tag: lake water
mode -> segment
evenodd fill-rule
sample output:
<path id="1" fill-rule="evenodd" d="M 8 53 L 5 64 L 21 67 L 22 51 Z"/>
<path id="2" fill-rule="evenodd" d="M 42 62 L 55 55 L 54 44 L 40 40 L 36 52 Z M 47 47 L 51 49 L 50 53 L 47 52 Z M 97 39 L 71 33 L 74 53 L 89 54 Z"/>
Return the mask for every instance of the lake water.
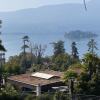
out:
<path id="1" fill-rule="evenodd" d="M 34 43 L 40 44 L 47 45 L 47 49 L 46 50 L 45 55 L 52 55 L 53 53 L 53 48 L 51 43 L 54 42 L 58 41 L 59 40 L 63 40 L 65 42 L 65 46 L 66 52 L 71 53 L 71 44 L 73 40 L 69 40 L 64 38 L 64 34 L 56 35 L 57 34 L 50 35 L 52 34 L 47 34 L 43 35 L 42 33 L 42 35 L 38 34 L 28 34 L 29 38 L 30 37 L 31 42 Z M 21 48 L 22 44 L 23 46 L 22 37 L 27 34 L 2 34 L 1 37 L 3 41 L 3 43 L 6 49 L 7 49 L 6 55 L 7 59 L 10 55 L 11 56 L 18 54 L 22 51 Z M 83 54 L 87 52 L 88 49 L 87 44 L 89 40 L 88 40 L 84 39 L 86 40 L 76 41 L 78 50 L 80 56 L 81 58 Z M 99 50 L 96 51 L 100 57 L 100 36 L 96 38 L 95 41 L 97 42 L 97 46 Z"/>

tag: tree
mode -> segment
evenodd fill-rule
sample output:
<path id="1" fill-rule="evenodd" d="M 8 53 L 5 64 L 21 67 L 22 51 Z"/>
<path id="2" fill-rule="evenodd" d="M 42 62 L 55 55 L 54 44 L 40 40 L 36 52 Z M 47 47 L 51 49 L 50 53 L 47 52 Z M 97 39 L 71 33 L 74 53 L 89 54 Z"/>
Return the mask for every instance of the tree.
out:
<path id="1" fill-rule="evenodd" d="M 6 52 L 6 50 L 4 46 L 2 44 L 2 40 L 0 40 L 0 51 Z"/>
<path id="2" fill-rule="evenodd" d="M 3 71 L 2 73 L 3 66 L 5 62 L 5 54 L 6 50 L 4 46 L 2 44 L 2 40 L 0 40 L 0 86 L 2 82 L 2 77 L 3 79 L 2 75 L 3 77 Z M 2 26 L 2 20 L 0 20 L 0 29 Z M 1 35 L 1 31 L 0 33 Z"/>
<path id="3" fill-rule="evenodd" d="M 2 89 L 2 93 L 5 94 L 10 94 L 8 95 L 13 96 L 18 95 L 18 93 L 11 84 L 6 84 L 5 88 Z"/>
<path id="4" fill-rule="evenodd" d="M 69 66 L 68 70 L 64 73 L 63 79 L 65 83 L 69 86 L 69 90 L 71 91 L 69 91 L 72 97 L 73 97 L 73 93 L 76 92 L 77 88 L 79 89 L 77 86 L 77 85 L 79 82 L 77 81 L 80 81 L 79 78 L 82 74 L 86 72 L 86 67 L 80 63 L 76 63 L 78 64 L 74 64 L 70 66 Z"/>
<path id="5" fill-rule="evenodd" d="M 19 94 L 11 84 L 6 84 L 4 88 L 2 88 L 0 95 L 0 100 L 8 100 L 6 99 L 11 100 L 20 100 L 19 96 L 20 98 Z"/>
<path id="6" fill-rule="evenodd" d="M 22 47 L 24 56 L 25 56 L 26 52 L 26 49 L 30 47 L 25 43 L 29 42 L 29 37 L 27 36 L 25 36 L 21 39 L 23 39 L 23 43 L 24 43 Z"/>
<path id="7" fill-rule="evenodd" d="M 88 50 L 91 54 L 95 54 L 95 50 L 98 50 L 97 45 L 97 44 L 94 39 L 92 39 L 88 42 L 87 46 L 88 44 Z"/>
<path id="8" fill-rule="evenodd" d="M 76 46 L 76 42 L 72 42 L 72 46 L 71 44 L 72 50 L 72 57 L 73 59 L 77 59 L 78 60 L 79 58 L 78 54 L 78 50 Z"/>
<path id="9" fill-rule="evenodd" d="M 100 66 L 100 60 L 98 56 L 94 54 L 88 53 L 86 53 L 83 58 L 84 59 L 84 63 L 87 67 L 90 78 L 91 79 L 93 74 L 96 73 L 96 72 L 98 69 L 96 68 Z"/>
<path id="10" fill-rule="evenodd" d="M 53 65 L 52 63 L 52 69 L 55 70 L 63 71 L 68 69 L 68 68 L 71 63 L 71 59 L 70 55 L 67 54 L 67 53 L 64 53 L 60 54 L 55 57 L 56 56 L 52 57 L 52 61 Z"/>
<path id="11" fill-rule="evenodd" d="M 13 56 L 9 57 L 9 60 L 5 63 L 3 71 L 6 72 L 10 74 L 19 74 L 20 72 L 21 64 L 20 66 L 20 61 L 21 61 L 20 57 L 16 55 L 17 56 Z"/>
<path id="12" fill-rule="evenodd" d="M 25 43 L 29 42 L 29 37 L 27 36 L 25 36 L 21 39 L 23 39 L 23 43 L 24 43 L 22 47 L 21 47 L 23 50 L 23 59 L 21 71 L 23 74 L 26 70 L 27 66 L 26 61 L 27 61 L 26 54 L 26 49 L 29 48 L 29 45 Z"/>
<path id="13" fill-rule="evenodd" d="M 63 78 L 65 83 L 67 83 L 69 79 L 74 78 L 74 79 L 78 77 L 78 74 L 73 70 L 70 69 L 68 70 L 64 73 L 64 77 Z"/>
<path id="14" fill-rule="evenodd" d="M 61 41 L 59 41 L 55 43 L 55 42 L 51 44 L 53 44 L 54 54 L 55 57 L 60 54 L 64 54 L 65 53 L 64 42 L 60 40 Z"/>
<path id="15" fill-rule="evenodd" d="M 85 73 L 83 73 L 79 76 L 78 81 L 79 81 L 77 87 L 77 92 L 79 93 L 93 95 L 100 95 L 100 85 L 99 87 L 100 81 L 100 58 L 96 55 L 89 53 L 88 53 L 84 55 L 84 63 L 83 63 L 86 67 L 85 66 L 86 70 Z"/>
<path id="16" fill-rule="evenodd" d="M 78 79 L 78 82 L 76 90 L 77 90 L 77 93 L 89 95 L 98 95 L 99 97 L 100 93 L 100 84 L 99 86 L 100 82 L 100 77 L 99 79 L 98 74 L 93 74 L 91 79 L 90 81 L 89 76 L 87 72 L 86 73 L 82 73 Z"/>
<path id="17" fill-rule="evenodd" d="M 44 45 L 42 47 L 41 43 L 40 45 L 36 44 L 33 46 L 33 48 L 32 52 L 36 59 L 36 63 L 35 61 L 36 64 L 41 64 L 42 62 L 42 57 L 47 47 L 48 46 Z"/>
<path id="18" fill-rule="evenodd" d="M 69 79 L 73 77 L 74 79 L 79 77 L 82 72 L 83 74 L 86 70 L 86 67 L 80 63 L 75 63 L 77 64 L 70 65 L 68 69 L 64 74 L 64 81 L 67 82 L 68 80 Z"/>

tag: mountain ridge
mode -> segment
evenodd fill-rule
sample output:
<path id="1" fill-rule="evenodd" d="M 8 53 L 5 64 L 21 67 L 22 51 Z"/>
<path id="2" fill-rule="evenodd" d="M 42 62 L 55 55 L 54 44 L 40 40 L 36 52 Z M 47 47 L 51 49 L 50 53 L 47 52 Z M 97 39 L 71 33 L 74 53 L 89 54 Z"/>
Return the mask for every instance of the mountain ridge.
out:
<path id="1" fill-rule="evenodd" d="M 98 0 L 94 1 L 93 0 L 87 3 L 88 9 L 87 13 L 84 9 L 84 6 L 81 4 L 65 4 L 53 5 L 45 6 L 37 8 L 32 8 L 20 10 L 14 12 L 0 13 L 1 20 L 2 18 L 3 20 L 3 29 L 4 33 L 11 32 L 21 32 L 38 33 L 46 33 L 50 32 L 51 34 L 64 33 L 65 31 L 76 30 L 83 30 L 99 32 L 97 31 L 99 30 L 98 26 L 100 26 L 100 24 L 98 22 L 100 15 L 100 14 L 97 14 L 96 11 L 98 7 L 94 8 L 93 2 L 96 4 L 99 4 L 95 2 L 99 2 L 97 1 Z M 38 31 L 41 30 L 43 31 Z M 95 27 L 96 25 L 97 27 Z"/>
<path id="2" fill-rule="evenodd" d="M 100 31 L 100 27 L 99 29 L 100 23 L 99 24 L 100 19 L 100 15 L 98 7 L 99 9 L 100 7 L 100 0 L 92 0 L 91 2 L 87 3 L 87 6 L 88 10 L 86 11 L 85 12 L 84 5 L 80 4 L 78 5 L 74 4 L 68 5 L 65 4 L 49 6 L 49 7 L 36 8 L 18 11 L 16 12 L 0 13 L 0 19 L 4 20 L 3 21 L 2 30 L 2 35 L 4 43 L 7 48 L 8 54 L 7 52 L 7 57 L 13 55 L 18 54 L 19 51 L 20 53 L 20 48 L 22 45 L 22 41 L 21 39 L 23 35 L 29 35 L 33 43 L 41 44 L 46 44 L 49 46 L 47 51 L 46 54 L 48 55 L 52 53 L 52 49 L 50 43 L 53 42 L 60 40 L 68 41 L 66 43 L 66 50 L 69 51 L 70 51 L 70 45 L 71 43 L 69 41 L 65 40 L 64 36 L 65 32 L 69 33 L 68 32 L 76 30 L 80 30 L 84 32 L 91 32 L 99 35 Z M 82 45 L 81 42 L 78 42 L 80 45 L 78 45 L 81 50 L 80 51 L 81 55 L 86 49 L 86 45 L 88 41 L 84 41 L 83 40 Z M 100 45 L 99 39 L 96 40 L 99 42 Z M 16 48 L 17 47 L 19 48 Z"/>

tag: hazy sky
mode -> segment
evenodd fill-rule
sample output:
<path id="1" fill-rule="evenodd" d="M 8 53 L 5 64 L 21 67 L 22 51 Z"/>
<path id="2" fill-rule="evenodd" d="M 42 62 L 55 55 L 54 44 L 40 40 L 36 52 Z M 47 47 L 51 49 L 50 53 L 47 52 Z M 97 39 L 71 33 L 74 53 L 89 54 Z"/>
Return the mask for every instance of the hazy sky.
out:
<path id="1" fill-rule="evenodd" d="M 0 0 L 0 11 L 10 11 L 22 9 L 29 8 L 39 7 L 40 6 L 54 4 L 68 3 L 81 3 L 84 1 L 82 0 Z M 85 1 L 89 1 L 91 0 L 87 0 Z"/>

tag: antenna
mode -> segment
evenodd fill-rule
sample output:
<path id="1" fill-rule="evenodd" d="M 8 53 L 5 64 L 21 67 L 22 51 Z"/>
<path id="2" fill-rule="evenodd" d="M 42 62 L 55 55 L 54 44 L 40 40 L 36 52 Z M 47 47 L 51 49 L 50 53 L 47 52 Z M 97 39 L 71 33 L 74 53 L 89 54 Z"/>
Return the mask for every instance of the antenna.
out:
<path id="1" fill-rule="evenodd" d="M 87 11 L 86 0 L 83 0 L 84 6 L 86 11 Z"/>

